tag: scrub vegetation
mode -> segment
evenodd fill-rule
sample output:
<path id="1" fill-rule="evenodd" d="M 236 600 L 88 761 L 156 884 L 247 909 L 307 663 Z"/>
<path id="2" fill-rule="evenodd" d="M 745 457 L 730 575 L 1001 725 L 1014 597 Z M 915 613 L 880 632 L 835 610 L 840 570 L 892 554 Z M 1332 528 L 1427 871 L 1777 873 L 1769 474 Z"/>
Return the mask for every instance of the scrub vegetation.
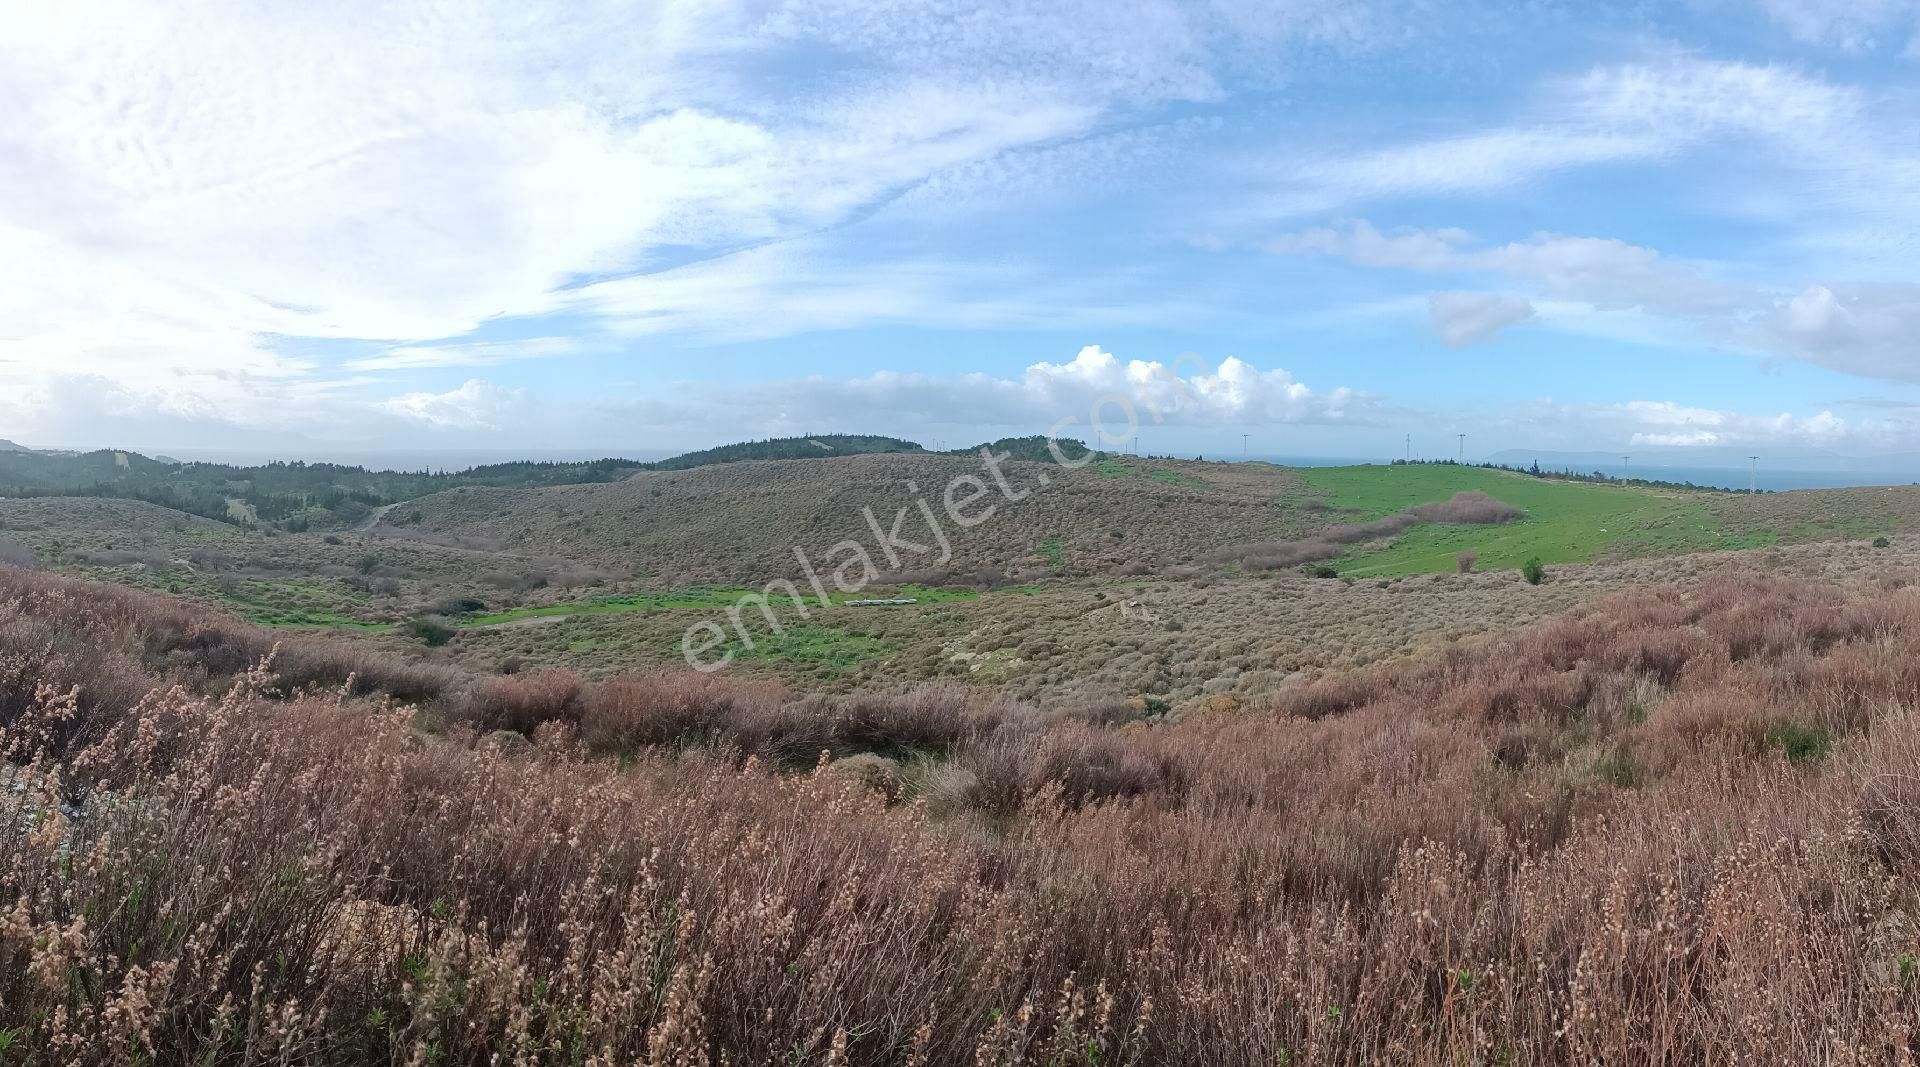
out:
<path id="1" fill-rule="evenodd" d="M 1066 1064 L 1899 1062 L 1920 1012 L 1920 796 L 1911 772 L 1920 759 L 1920 594 L 1901 570 L 1852 587 L 1805 577 L 1730 576 L 1626 593 L 1480 643 L 1288 682 L 1238 706 L 1171 708 L 1155 701 L 1018 701 L 953 686 L 835 697 L 797 695 L 772 682 L 664 671 L 592 680 L 549 668 L 495 676 L 230 622 L 175 599 L 0 568 L 0 891 L 0 1026 L 11 1062 L 584 1063 Z"/>

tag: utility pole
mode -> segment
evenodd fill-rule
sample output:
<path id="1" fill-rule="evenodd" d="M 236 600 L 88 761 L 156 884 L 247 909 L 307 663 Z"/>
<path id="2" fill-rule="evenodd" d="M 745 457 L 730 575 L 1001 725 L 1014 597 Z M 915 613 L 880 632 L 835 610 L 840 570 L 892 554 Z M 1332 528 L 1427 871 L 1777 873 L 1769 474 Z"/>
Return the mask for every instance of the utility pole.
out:
<path id="1" fill-rule="evenodd" d="M 1750 479 L 1749 492 L 1754 493 L 1756 489 L 1757 456 L 1749 456 L 1750 464 Z"/>
<path id="2" fill-rule="evenodd" d="M 1464 441 L 1466 434 L 1460 432 L 1457 436 L 1459 440 L 1459 446 L 1458 450 L 1457 463 L 1464 464 Z"/>
<path id="3" fill-rule="evenodd" d="M 1133 453 L 1136 458 L 1140 455 L 1138 434 L 1135 434 L 1133 441 Z"/>
<path id="4" fill-rule="evenodd" d="M 1409 432 L 1406 436 L 1406 460 L 1410 465 L 1411 461 L 1411 436 Z"/>
<path id="5" fill-rule="evenodd" d="M 1623 455 L 1622 480 L 1630 480 L 1630 455 Z"/>

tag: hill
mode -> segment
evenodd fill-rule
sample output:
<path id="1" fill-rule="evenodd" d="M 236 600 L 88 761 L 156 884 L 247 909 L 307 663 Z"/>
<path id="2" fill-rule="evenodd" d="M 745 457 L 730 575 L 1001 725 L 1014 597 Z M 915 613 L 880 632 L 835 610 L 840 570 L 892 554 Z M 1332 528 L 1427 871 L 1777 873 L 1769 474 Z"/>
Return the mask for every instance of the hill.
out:
<path id="1" fill-rule="evenodd" d="M 612 458 L 589 461 L 496 463 L 452 471 L 400 472 L 329 463 L 277 462 L 249 466 L 155 458 L 130 451 L 107 449 L 84 452 L 42 452 L 0 441 L 0 496 L 112 497 L 141 500 L 218 521 L 293 531 L 342 528 L 364 522 L 379 508 L 456 487 L 546 486 L 614 482 L 644 470 L 676 471 L 736 462 L 824 458 L 887 453 L 926 453 L 919 444 L 891 437 L 841 434 L 741 442 L 649 462 Z M 992 447 L 1022 459 L 1048 460 L 1047 439 L 1036 437 L 998 441 Z M 1077 442 L 1063 441 L 1063 454 L 1078 458 L 1087 450 Z"/>
<path id="2" fill-rule="evenodd" d="M 645 471 L 614 484 L 502 490 L 464 489 L 434 494 L 387 513 L 377 531 L 441 539 L 480 538 L 516 551 L 537 551 L 669 581 L 760 581 L 797 576 L 796 547 L 817 558 L 844 540 L 863 542 L 883 569 L 900 572 L 1025 574 L 1143 572 L 1199 559 L 1223 539 L 1259 540 L 1303 535 L 1322 520 L 1298 507 L 1300 483 L 1295 473 L 1276 467 L 1108 458 L 1073 471 L 1052 463 L 1008 460 L 1000 469 L 1020 501 L 1006 501 L 977 455 L 887 453 L 793 461 L 739 461 L 676 471 Z M 863 509 L 889 530 L 905 508 L 901 536 L 928 545 L 930 531 L 918 507 L 924 501 L 936 516 L 944 514 L 943 492 L 959 478 L 977 479 L 992 492 L 976 510 L 998 501 L 991 518 L 968 530 L 943 519 L 953 556 L 942 564 L 926 553 L 900 553 L 897 564 L 885 559 Z M 922 573 L 919 579 L 942 580 L 943 574 Z"/>
<path id="3" fill-rule="evenodd" d="M 1452 571 L 1461 552 L 1475 552 L 1482 570 L 1512 569 L 1535 557 L 1548 564 L 1647 557 L 1832 540 L 1866 540 L 1920 527 L 1920 487 L 1801 491 L 1756 496 L 1538 478 L 1516 472 L 1448 464 L 1303 468 L 1099 456 L 1072 470 L 1052 462 L 1009 460 L 1004 468 L 1013 483 L 1038 490 L 1019 502 L 1003 502 L 989 523 L 951 533 L 950 574 L 1002 575 L 1167 573 L 1180 566 L 1270 568 L 1326 559 L 1344 575 L 1364 578 Z M 445 541 L 478 539 L 524 553 L 545 553 L 671 582 L 759 582 L 796 574 L 795 547 L 818 555 L 842 540 L 874 541 L 863 507 L 889 522 L 905 507 L 907 536 L 927 528 L 914 509 L 923 498 L 938 515 L 943 488 L 964 475 L 988 479 L 976 454 L 891 453 L 792 461 L 740 461 L 677 471 L 644 471 L 616 484 L 498 490 L 466 489 L 429 496 L 388 512 L 378 531 Z M 1437 518 L 1437 508 L 1463 493 L 1484 495 L 1520 513 L 1463 522 Z M 904 559 L 891 570 L 914 571 L 916 579 L 941 580 L 924 558 Z"/>
<path id="4" fill-rule="evenodd" d="M 849 434 L 828 434 L 741 442 L 683 454 L 650 465 L 653 470 L 683 470 L 711 464 L 766 460 L 803 459 L 879 453 L 916 453 L 925 450 L 917 443 L 884 436 Z"/>
<path id="5" fill-rule="evenodd" d="M 132 452 L 108 449 L 82 453 L 0 451 L 0 496 L 106 497 L 140 500 L 218 521 L 296 530 L 345 527 L 366 518 L 378 507 L 457 485 L 503 485 L 554 484 L 612 480 L 627 476 L 645 465 L 620 459 L 558 463 L 509 463 L 478 467 L 455 473 L 370 471 L 360 467 L 322 463 L 278 462 L 255 466 L 163 461 Z"/>

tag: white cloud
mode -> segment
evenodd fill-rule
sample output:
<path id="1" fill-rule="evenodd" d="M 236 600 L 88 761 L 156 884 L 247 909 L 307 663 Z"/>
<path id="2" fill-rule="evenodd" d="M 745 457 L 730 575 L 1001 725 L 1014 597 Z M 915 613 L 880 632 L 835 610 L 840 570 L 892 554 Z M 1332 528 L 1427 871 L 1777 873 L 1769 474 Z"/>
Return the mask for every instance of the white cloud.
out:
<path id="1" fill-rule="evenodd" d="M 1549 295 L 1576 299 L 1601 308 L 1646 308 L 1694 315 L 1735 309 L 1750 292 L 1712 279 L 1704 266 L 1671 261 L 1657 251 L 1615 240 L 1542 233 L 1525 240 L 1497 246 L 1478 245 L 1465 231 L 1408 229 L 1385 234 L 1363 219 L 1343 229 L 1322 228 L 1272 239 L 1265 247 L 1279 254 L 1315 254 L 1342 258 L 1363 266 L 1437 273 L 1486 274 L 1530 283 Z"/>
<path id="2" fill-rule="evenodd" d="M 220 395 L 211 376 L 302 377 L 322 368 L 277 354 L 279 338 L 364 340 L 393 346 L 352 369 L 385 371 L 493 363 L 520 356 L 482 346 L 426 349 L 413 339 L 458 337 L 493 319 L 568 311 L 626 317 L 716 321 L 734 306 L 723 290 L 675 279 L 677 292 L 654 296 L 661 283 L 581 284 L 831 230 L 946 176 L 1083 166 L 1099 154 L 1048 153 L 1143 105 L 1216 99 L 1227 55 L 1272 57 L 1285 41 L 1354 46 L 1371 32 L 1365 14 L 1316 0 L 1269 4 L 999 5 L 947 19 L 888 4 L 666 0 L 585 5 L 550 0 L 258 7 L 233 0 L 196 0 L 162 10 L 124 0 L 10 10 L 0 50 L 0 384 L 17 395 L 59 376 L 99 372 L 151 393 Z M 845 281 L 836 322 L 864 322 L 895 307 L 951 307 L 964 297 L 984 302 L 974 320 L 996 322 L 1009 289 L 955 293 L 925 264 L 905 263 L 903 284 L 883 265 Z M 796 298 L 786 331 L 810 325 Z M 793 63 L 794 55 L 832 53 L 832 62 Z"/>
<path id="3" fill-rule="evenodd" d="M 1647 343 L 1680 344 L 1686 337 L 1662 337 L 1642 323 L 1628 330 L 1616 312 L 1629 311 L 1688 325 L 1695 341 L 1787 356 L 1864 377 L 1920 382 L 1920 285 L 1810 285 L 1796 292 L 1719 280 L 1710 266 L 1669 259 L 1655 250 L 1614 240 L 1546 234 L 1503 245 L 1480 245 L 1459 229 L 1382 232 L 1364 220 L 1343 228 L 1320 228 L 1271 239 L 1264 247 L 1279 254 L 1332 256 L 1372 268 L 1498 278 L 1546 298 L 1525 308 L 1550 326 Z M 1433 297 L 1431 321 L 1450 345 L 1484 338 L 1472 328 L 1476 312 L 1520 314 L 1518 303 L 1496 308 L 1482 297 L 1478 303 Z"/>
<path id="4" fill-rule="evenodd" d="M 1799 42 L 1830 47 L 1849 52 L 1860 52 L 1908 41 L 1920 12 L 1920 5 L 1911 0 L 1848 0 L 1844 3 L 1834 3 L 1827 0 L 1758 0 L 1757 7 Z"/>
<path id="5" fill-rule="evenodd" d="M 563 294 L 567 308 L 594 315 L 610 332 L 631 337 L 674 333 L 715 340 L 740 341 L 878 324 L 966 328 L 1051 327 L 1068 320 L 1079 326 L 1155 323 L 1195 317 L 1202 309 L 1125 278 L 1050 277 L 1016 263 L 924 256 L 869 260 L 851 257 L 820 239 L 797 239 L 716 257 L 669 270 L 594 283 Z"/>
<path id="6" fill-rule="evenodd" d="M 1534 318 L 1533 304 L 1523 298 L 1504 294 L 1455 292 L 1431 294 L 1429 298 L 1430 321 L 1445 343 L 1454 348 L 1491 341 L 1506 327 Z"/>
<path id="7" fill-rule="evenodd" d="M 1920 285 L 1838 286 L 1813 285 L 1783 301 L 1761 327 L 1770 341 L 1813 362 L 1863 376 L 1920 381 Z"/>
<path id="8" fill-rule="evenodd" d="M 531 359 L 553 358 L 578 354 L 589 347 L 578 339 L 566 337 L 540 337 L 512 341 L 455 343 L 435 345 L 408 345 L 391 347 L 376 355 L 347 361 L 341 365 L 344 369 L 357 371 L 385 371 L 459 367 L 484 367 Z"/>
<path id="9" fill-rule="evenodd" d="M 1254 214 L 1277 219 L 1334 211 L 1348 205 L 1404 196 L 1481 195 L 1508 192 L 1560 171 L 1603 164 L 1661 162 L 1713 143 L 1750 140 L 1816 150 L 1824 137 L 1857 124 L 1863 104 L 1856 92 L 1783 67 L 1710 60 L 1678 53 L 1652 62 L 1601 66 L 1574 77 L 1549 81 L 1511 121 L 1467 132 L 1354 151 L 1313 153 L 1290 148 L 1288 156 L 1261 162 L 1269 189 Z"/>
<path id="10" fill-rule="evenodd" d="M 686 432 L 710 434 L 715 424 L 738 428 L 740 434 L 789 434 L 830 430 L 888 431 L 931 440 L 943 426 L 955 433 L 1033 434 L 1058 427 L 1062 436 L 1090 439 L 1104 432 L 1106 446 L 1118 447 L 1136 431 L 1150 435 L 1157 429 L 1274 425 L 1340 426 L 1369 423 L 1378 417 L 1378 399 L 1347 388 L 1316 390 L 1281 369 L 1262 370 L 1233 357 L 1211 367 L 1191 355 L 1167 361 L 1122 359 L 1096 346 L 1085 346 L 1070 362 L 1035 362 L 1016 377 L 975 374 L 945 376 L 890 370 L 858 378 L 811 377 L 746 385 L 719 386 L 690 383 L 614 409 L 624 425 L 641 425 L 660 438 Z"/>
<path id="11" fill-rule="evenodd" d="M 1534 441 L 1564 441 L 1586 448 L 1611 444 L 1627 448 L 1717 450 L 1819 450 L 1864 454 L 1911 447 L 1920 441 L 1920 425 L 1904 420 L 1850 421 L 1824 409 L 1808 415 L 1791 413 L 1757 414 L 1689 405 L 1667 400 L 1637 400 L 1619 404 L 1538 403 L 1509 421 L 1511 429 Z"/>
<path id="12" fill-rule="evenodd" d="M 524 413 L 527 398 L 521 390 L 503 388 L 479 379 L 470 379 L 458 388 L 442 393 L 414 393 L 393 397 L 380 406 L 388 413 L 414 421 L 436 430 L 498 430 L 507 428 L 510 422 Z"/>

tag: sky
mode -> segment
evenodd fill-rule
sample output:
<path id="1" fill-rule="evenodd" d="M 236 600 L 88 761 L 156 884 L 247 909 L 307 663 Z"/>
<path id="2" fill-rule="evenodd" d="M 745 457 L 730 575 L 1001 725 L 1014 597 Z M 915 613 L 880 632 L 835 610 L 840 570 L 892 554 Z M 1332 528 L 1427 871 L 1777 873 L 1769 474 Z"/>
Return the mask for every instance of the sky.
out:
<path id="1" fill-rule="evenodd" d="M 24 0 L 0 10 L 0 437 L 35 446 L 305 452 L 428 448 L 659 450 L 799 433 L 874 432 L 951 445 L 1008 435 L 1127 436 L 1125 398 L 1146 451 L 1327 455 L 1453 454 L 1464 432 L 1469 459 L 1503 449 L 1920 452 L 1920 0 L 1694 0 L 1676 3 L 979 0 L 971 3 L 446 0 L 359 2 Z"/>

